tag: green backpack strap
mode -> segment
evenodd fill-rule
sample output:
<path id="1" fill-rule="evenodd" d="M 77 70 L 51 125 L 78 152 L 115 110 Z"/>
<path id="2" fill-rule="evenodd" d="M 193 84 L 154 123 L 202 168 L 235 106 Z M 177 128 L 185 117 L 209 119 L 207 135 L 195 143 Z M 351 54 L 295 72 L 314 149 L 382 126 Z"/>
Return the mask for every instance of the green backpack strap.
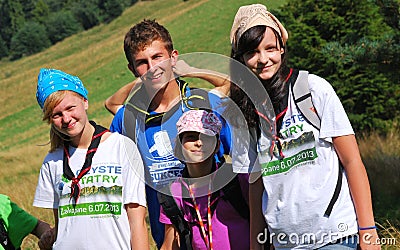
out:
<path id="1" fill-rule="evenodd" d="M 321 121 L 313 104 L 308 82 L 308 77 L 309 73 L 306 71 L 299 71 L 298 76 L 296 80 L 292 86 L 292 92 L 295 104 L 300 111 L 307 122 L 317 129 L 320 130 L 321 125 Z"/>

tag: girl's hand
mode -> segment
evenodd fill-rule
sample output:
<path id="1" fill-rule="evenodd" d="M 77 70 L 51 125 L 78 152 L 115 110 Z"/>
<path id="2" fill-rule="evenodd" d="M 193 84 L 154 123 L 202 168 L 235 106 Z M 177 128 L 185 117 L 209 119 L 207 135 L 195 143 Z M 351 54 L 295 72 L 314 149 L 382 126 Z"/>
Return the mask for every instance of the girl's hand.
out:
<path id="1" fill-rule="evenodd" d="M 373 229 L 369 230 L 360 230 L 359 233 L 359 245 L 361 250 L 379 250 L 381 249 L 379 236 L 378 235 L 376 229 Z"/>

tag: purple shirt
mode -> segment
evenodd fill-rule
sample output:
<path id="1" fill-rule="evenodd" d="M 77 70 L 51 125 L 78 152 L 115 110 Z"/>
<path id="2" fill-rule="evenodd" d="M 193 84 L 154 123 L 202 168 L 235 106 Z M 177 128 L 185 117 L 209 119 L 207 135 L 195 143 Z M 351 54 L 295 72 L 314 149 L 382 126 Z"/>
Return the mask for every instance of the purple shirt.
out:
<path id="1" fill-rule="evenodd" d="M 240 250 L 245 249 L 249 249 L 250 243 L 250 232 L 249 221 L 241 217 L 232 205 L 227 201 L 223 199 L 223 193 L 220 189 L 220 196 L 211 202 L 218 202 L 211 220 L 213 247 L 215 249 L 236 249 Z M 193 204 L 194 203 L 182 200 L 182 188 L 187 189 L 186 185 L 182 185 L 180 181 L 178 180 L 171 185 L 171 191 L 174 196 L 178 206 L 182 208 L 185 219 L 191 227 L 193 236 L 192 243 L 193 249 L 207 249 L 202 235 L 200 225 L 196 213 L 190 212 L 195 210 Z M 196 202 L 199 208 L 201 216 L 203 220 L 206 232 L 208 236 L 207 205 L 208 200 L 207 195 L 196 198 Z M 243 196 L 247 202 L 248 200 L 248 175 L 244 174 L 240 174 L 238 175 L 242 190 Z M 161 206 L 160 213 L 160 222 L 166 224 L 172 224 L 170 220 L 166 215 Z M 208 189 L 207 185 L 197 188 L 192 189 L 196 197 L 196 193 L 206 194 Z"/>

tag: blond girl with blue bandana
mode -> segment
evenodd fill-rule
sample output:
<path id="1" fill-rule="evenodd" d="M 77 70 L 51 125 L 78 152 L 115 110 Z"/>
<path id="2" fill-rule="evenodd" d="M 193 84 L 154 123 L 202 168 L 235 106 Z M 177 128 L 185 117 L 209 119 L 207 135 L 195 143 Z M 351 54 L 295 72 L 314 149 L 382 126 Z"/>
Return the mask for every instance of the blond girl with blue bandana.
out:
<path id="1" fill-rule="evenodd" d="M 56 239 L 52 249 L 149 249 L 147 230 L 145 221 L 146 205 L 143 175 L 143 164 L 135 144 L 128 138 L 117 133 L 113 133 L 89 120 L 87 115 L 88 103 L 87 91 L 79 78 L 55 69 L 41 69 L 39 74 L 36 97 L 43 112 L 43 120 L 48 122 L 51 126 L 50 133 L 50 151 L 45 158 L 41 169 L 33 205 L 38 207 L 54 209 Z"/>

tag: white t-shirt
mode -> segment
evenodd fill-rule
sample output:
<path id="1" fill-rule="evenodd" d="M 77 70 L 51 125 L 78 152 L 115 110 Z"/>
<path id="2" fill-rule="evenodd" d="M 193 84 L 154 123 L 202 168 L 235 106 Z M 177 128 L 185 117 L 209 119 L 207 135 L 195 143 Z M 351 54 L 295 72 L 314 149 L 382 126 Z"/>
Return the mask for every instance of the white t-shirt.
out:
<path id="1" fill-rule="evenodd" d="M 357 227 L 356 216 L 345 173 L 343 176 L 341 189 L 338 197 L 329 216 L 323 216 L 333 196 L 336 185 L 338 181 L 339 161 L 332 143 L 332 137 L 354 134 L 353 130 L 342 105 L 331 85 L 325 80 L 315 75 L 309 74 L 309 85 L 314 105 L 321 119 L 321 129 L 317 130 L 305 120 L 295 105 L 291 91 L 289 93 L 288 109 L 283 119 L 282 126 L 280 130 L 283 160 L 278 160 L 279 152 L 276 145 L 274 149 L 275 154 L 272 159 L 269 153 L 271 143 L 270 139 L 262 135 L 258 142 L 258 163 L 253 166 L 242 166 L 240 171 L 261 171 L 265 190 L 263 197 L 263 212 L 273 238 L 273 242 L 276 248 L 314 249 L 340 238 L 357 233 Z"/>
<path id="2" fill-rule="evenodd" d="M 130 228 L 124 204 L 135 203 L 146 207 L 144 175 L 144 169 L 142 160 L 135 144 L 129 138 L 113 132 L 99 147 L 93 158 L 91 169 L 80 181 L 81 193 L 75 208 L 71 205 L 72 201 L 70 198 L 71 182 L 63 177 L 63 149 L 61 148 L 47 155 L 41 169 L 33 205 L 38 207 L 58 209 L 59 222 L 58 226 L 57 241 L 53 244 L 53 249 L 130 249 Z M 87 150 L 69 147 L 70 157 L 69 164 L 76 177 L 83 165 Z"/>

